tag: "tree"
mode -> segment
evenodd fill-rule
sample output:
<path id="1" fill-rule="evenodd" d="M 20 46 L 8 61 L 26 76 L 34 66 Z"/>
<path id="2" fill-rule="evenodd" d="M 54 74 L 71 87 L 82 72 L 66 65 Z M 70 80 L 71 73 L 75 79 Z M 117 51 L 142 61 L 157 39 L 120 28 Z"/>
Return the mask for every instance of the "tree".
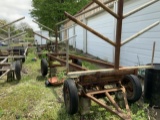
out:
<path id="1" fill-rule="evenodd" d="M 74 14 L 76 13 L 87 4 L 90 0 L 32 0 L 32 5 L 33 9 L 30 12 L 31 16 L 37 21 L 42 24 L 43 24 L 52 29 L 55 28 L 55 24 L 67 18 L 65 16 L 64 14 L 64 11 L 66 11 L 72 14 Z"/>
<path id="2" fill-rule="evenodd" d="M 29 24 L 25 22 L 22 22 L 17 26 L 20 31 L 26 31 L 27 33 L 27 35 L 25 36 L 29 37 L 33 37 L 34 36 L 33 31 L 33 30 L 29 25 Z"/>

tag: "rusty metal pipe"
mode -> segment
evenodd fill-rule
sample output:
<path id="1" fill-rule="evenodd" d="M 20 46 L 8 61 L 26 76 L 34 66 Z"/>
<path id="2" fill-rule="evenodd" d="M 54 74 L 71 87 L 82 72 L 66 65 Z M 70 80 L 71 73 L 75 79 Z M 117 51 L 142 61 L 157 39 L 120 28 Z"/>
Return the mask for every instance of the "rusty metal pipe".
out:
<path id="1" fill-rule="evenodd" d="M 52 60 L 52 58 L 58 61 L 63 64 L 66 64 L 66 61 L 59 58 L 55 57 L 52 55 L 48 54 L 48 55 Z M 83 68 L 78 65 L 77 65 L 70 63 L 69 62 L 70 67 L 71 67 L 81 70 L 88 70 L 84 68 Z"/>
<path id="2" fill-rule="evenodd" d="M 78 35 L 74 35 L 70 37 L 58 42 L 58 44 L 64 42 L 68 41 L 72 38 L 77 36 Z"/>
<path id="3" fill-rule="evenodd" d="M 36 21 L 32 20 L 34 22 L 46 29 L 52 32 L 56 32 L 55 31 L 48 27 Z"/>
<path id="4" fill-rule="evenodd" d="M 158 21 L 154 23 L 147 27 L 135 34 L 125 40 L 121 43 L 121 47 L 122 46 L 127 43 L 129 42 L 140 35 L 154 27 L 160 23 L 160 21 Z"/>
<path id="5" fill-rule="evenodd" d="M 33 33 L 49 41 L 51 41 L 51 40 L 44 36 L 38 33 L 34 32 Z"/>
<path id="6" fill-rule="evenodd" d="M 21 18 L 9 23 L 2 26 L 0 26 L 0 28 L 2 28 L 10 25 L 21 20 L 25 19 L 25 17 L 23 17 Z"/>
<path id="7" fill-rule="evenodd" d="M 124 0 L 119 0 L 118 3 L 118 9 L 117 13 L 119 17 L 119 19 L 117 19 L 116 35 L 116 41 L 115 54 L 115 58 L 114 63 L 115 61 L 115 67 L 113 68 L 118 69 L 119 69 L 120 55 L 121 40 L 122 31 L 122 27 L 123 13 L 123 5 L 124 1 L 123 3 Z"/>
<path id="8" fill-rule="evenodd" d="M 112 11 L 102 3 L 100 1 L 96 0 L 91 0 L 93 1 L 100 6 L 105 10 L 111 14 L 113 16 L 118 19 L 119 17 L 117 14 Z"/>
<path id="9" fill-rule="evenodd" d="M 20 33 L 10 37 L 3 40 L 4 41 L 10 40 L 10 39 L 18 37 L 22 35 L 26 34 L 26 32 L 22 32 Z"/>
<path id="10" fill-rule="evenodd" d="M 77 17 L 81 15 L 91 11 L 99 7 L 98 5 L 94 7 L 87 10 L 85 10 L 73 16 L 76 17 Z M 56 25 L 59 25 L 68 21 L 69 21 L 69 19 L 65 19 L 67 20 L 64 20 L 60 22 L 56 23 Z M 102 4 L 108 4 L 114 1 L 117 1 L 115 0 L 109 0 L 107 1 L 106 1 Z M 93 2 L 93 1 L 92 0 L 92 2 Z"/>
<path id="11" fill-rule="evenodd" d="M 110 40 L 106 37 L 102 35 L 93 29 L 89 27 L 80 21 L 78 20 L 77 19 L 66 12 L 65 11 L 65 15 L 70 19 L 81 26 L 89 31 L 95 35 L 99 37 L 110 44 L 114 46 L 115 46 L 115 43 Z"/>
<path id="12" fill-rule="evenodd" d="M 152 4 L 159 1 L 160 0 L 154 0 L 150 1 L 143 5 L 127 13 L 122 17 L 125 18 L 137 12 L 138 11 L 142 10 L 142 9 L 147 7 Z"/>
<path id="13" fill-rule="evenodd" d="M 154 40 L 153 47 L 152 54 L 152 58 L 151 65 L 153 66 L 154 57 L 155 49 L 155 44 L 156 44 Z"/>
<path id="14" fill-rule="evenodd" d="M 74 58 L 83 60 L 93 63 L 101 65 L 108 67 L 114 67 L 114 65 L 110 63 L 104 61 L 91 59 L 86 57 L 79 56 L 75 55 L 70 55 L 70 58 Z"/>
<path id="15" fill-rule="evenodd" d="M 61 33 L 61 32 L 73 27 L 75 26 L 73 25 L 70 26 L 65 28 L 57 32 L 60 33 Z"/>

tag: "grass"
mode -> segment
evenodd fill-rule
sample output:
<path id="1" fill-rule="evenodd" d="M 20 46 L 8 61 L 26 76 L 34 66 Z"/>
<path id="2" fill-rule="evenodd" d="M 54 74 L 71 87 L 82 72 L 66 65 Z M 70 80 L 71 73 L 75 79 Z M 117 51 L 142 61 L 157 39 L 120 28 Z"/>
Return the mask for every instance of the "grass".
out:
<path id="1" fill-rule="evenodd" d="M 29 53 L 25 63 L 23 64 L 22 75 L 22 79 L 18 82 L 19 81 L 6 82 L 6 77 L 5 77 L 1 80 L 0 81 L 0 120 L 76 120 L 80 118 L 79 114 L 78 113 L 72 116 L 68 115 L 66 112 L 63 99 L 62 90 L 62 86 L 56 87 L 45 87 L 44 83 L 47 78 L 48 77 L 42 77 L 40 73 L 40 61 L 38 58 L 36 62 L 31 60 L 36 57 L 34 53 L 35 49 L 31 48 L 33 49 L 29 49 Z M 92 103 L 91 109 L 92 113 L 84 117 L 84 120 L 119 120 L 118 116 L 113 115 L 109 112 L 108 112 L 103 108 L 99 107 L 98 105 L 93 102 Z M 131 106 L 132 116 L 133 120 L 146 120 L 147 116 L 146 111 L 142 108 L 144 108 L 144 106 L 140 106 L 136 103 Z M 89 66 L 90 68 L 94 67 L 90 65 Z M 89 63 L 85 63 L 85 65 L 87 64 Z"/>

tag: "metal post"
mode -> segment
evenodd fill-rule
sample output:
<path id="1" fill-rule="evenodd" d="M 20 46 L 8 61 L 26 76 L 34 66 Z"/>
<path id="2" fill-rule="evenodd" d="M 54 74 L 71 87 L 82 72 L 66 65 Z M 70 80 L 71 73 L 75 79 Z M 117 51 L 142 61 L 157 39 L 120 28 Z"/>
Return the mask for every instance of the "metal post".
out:
<path id="1" fill-rule="evenodd" d="M 56 39 L 55 48 L 55 52 L 58 53 L 58 38 L 57 40 L 58 36 L 58 31 L 56 26 L 55 33 Z"/>
<path id="2" fill-rule="evenodd" d="M 155 44 L 156 44 L 154 40 L 153 47 L 152 54 L 152 58 L 151 65 L 153 66 L 154 57 L 155 49 Z"/>
<path id="3" fill-rule="evenodd" d="M 122 26 L 123 12 L 123 0 L 119 0 L 118 3 L 118 11 L 117 11 L 119 18 L 117 20 L 116 37 L 116 41 L 115 54 L 115 69 L 119 69 L 120 54 L 121 40 Z"/>

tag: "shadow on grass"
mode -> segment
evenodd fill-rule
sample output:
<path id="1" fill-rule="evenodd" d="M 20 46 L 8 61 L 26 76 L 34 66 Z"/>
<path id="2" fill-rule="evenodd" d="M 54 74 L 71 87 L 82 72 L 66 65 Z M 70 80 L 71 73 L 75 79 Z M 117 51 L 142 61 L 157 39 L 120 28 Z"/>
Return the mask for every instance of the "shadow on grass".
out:
<path id="1" fill-rule="evenodd" d="M 36 77 L 36 80 L 39 81 L 44 81 L 48 79 L 49 78 L 45 77 L 39 75 L 39 76 Z"/>
<path id="2" fill-rule="evenodd" d="M 3 82 L 0 82 L 0 87 L 4 87 L 8 84 L 9 85 L 17 85 L 19 82 L 19 80 L 16 80 L 8 81 L 7 80 Z"/>

